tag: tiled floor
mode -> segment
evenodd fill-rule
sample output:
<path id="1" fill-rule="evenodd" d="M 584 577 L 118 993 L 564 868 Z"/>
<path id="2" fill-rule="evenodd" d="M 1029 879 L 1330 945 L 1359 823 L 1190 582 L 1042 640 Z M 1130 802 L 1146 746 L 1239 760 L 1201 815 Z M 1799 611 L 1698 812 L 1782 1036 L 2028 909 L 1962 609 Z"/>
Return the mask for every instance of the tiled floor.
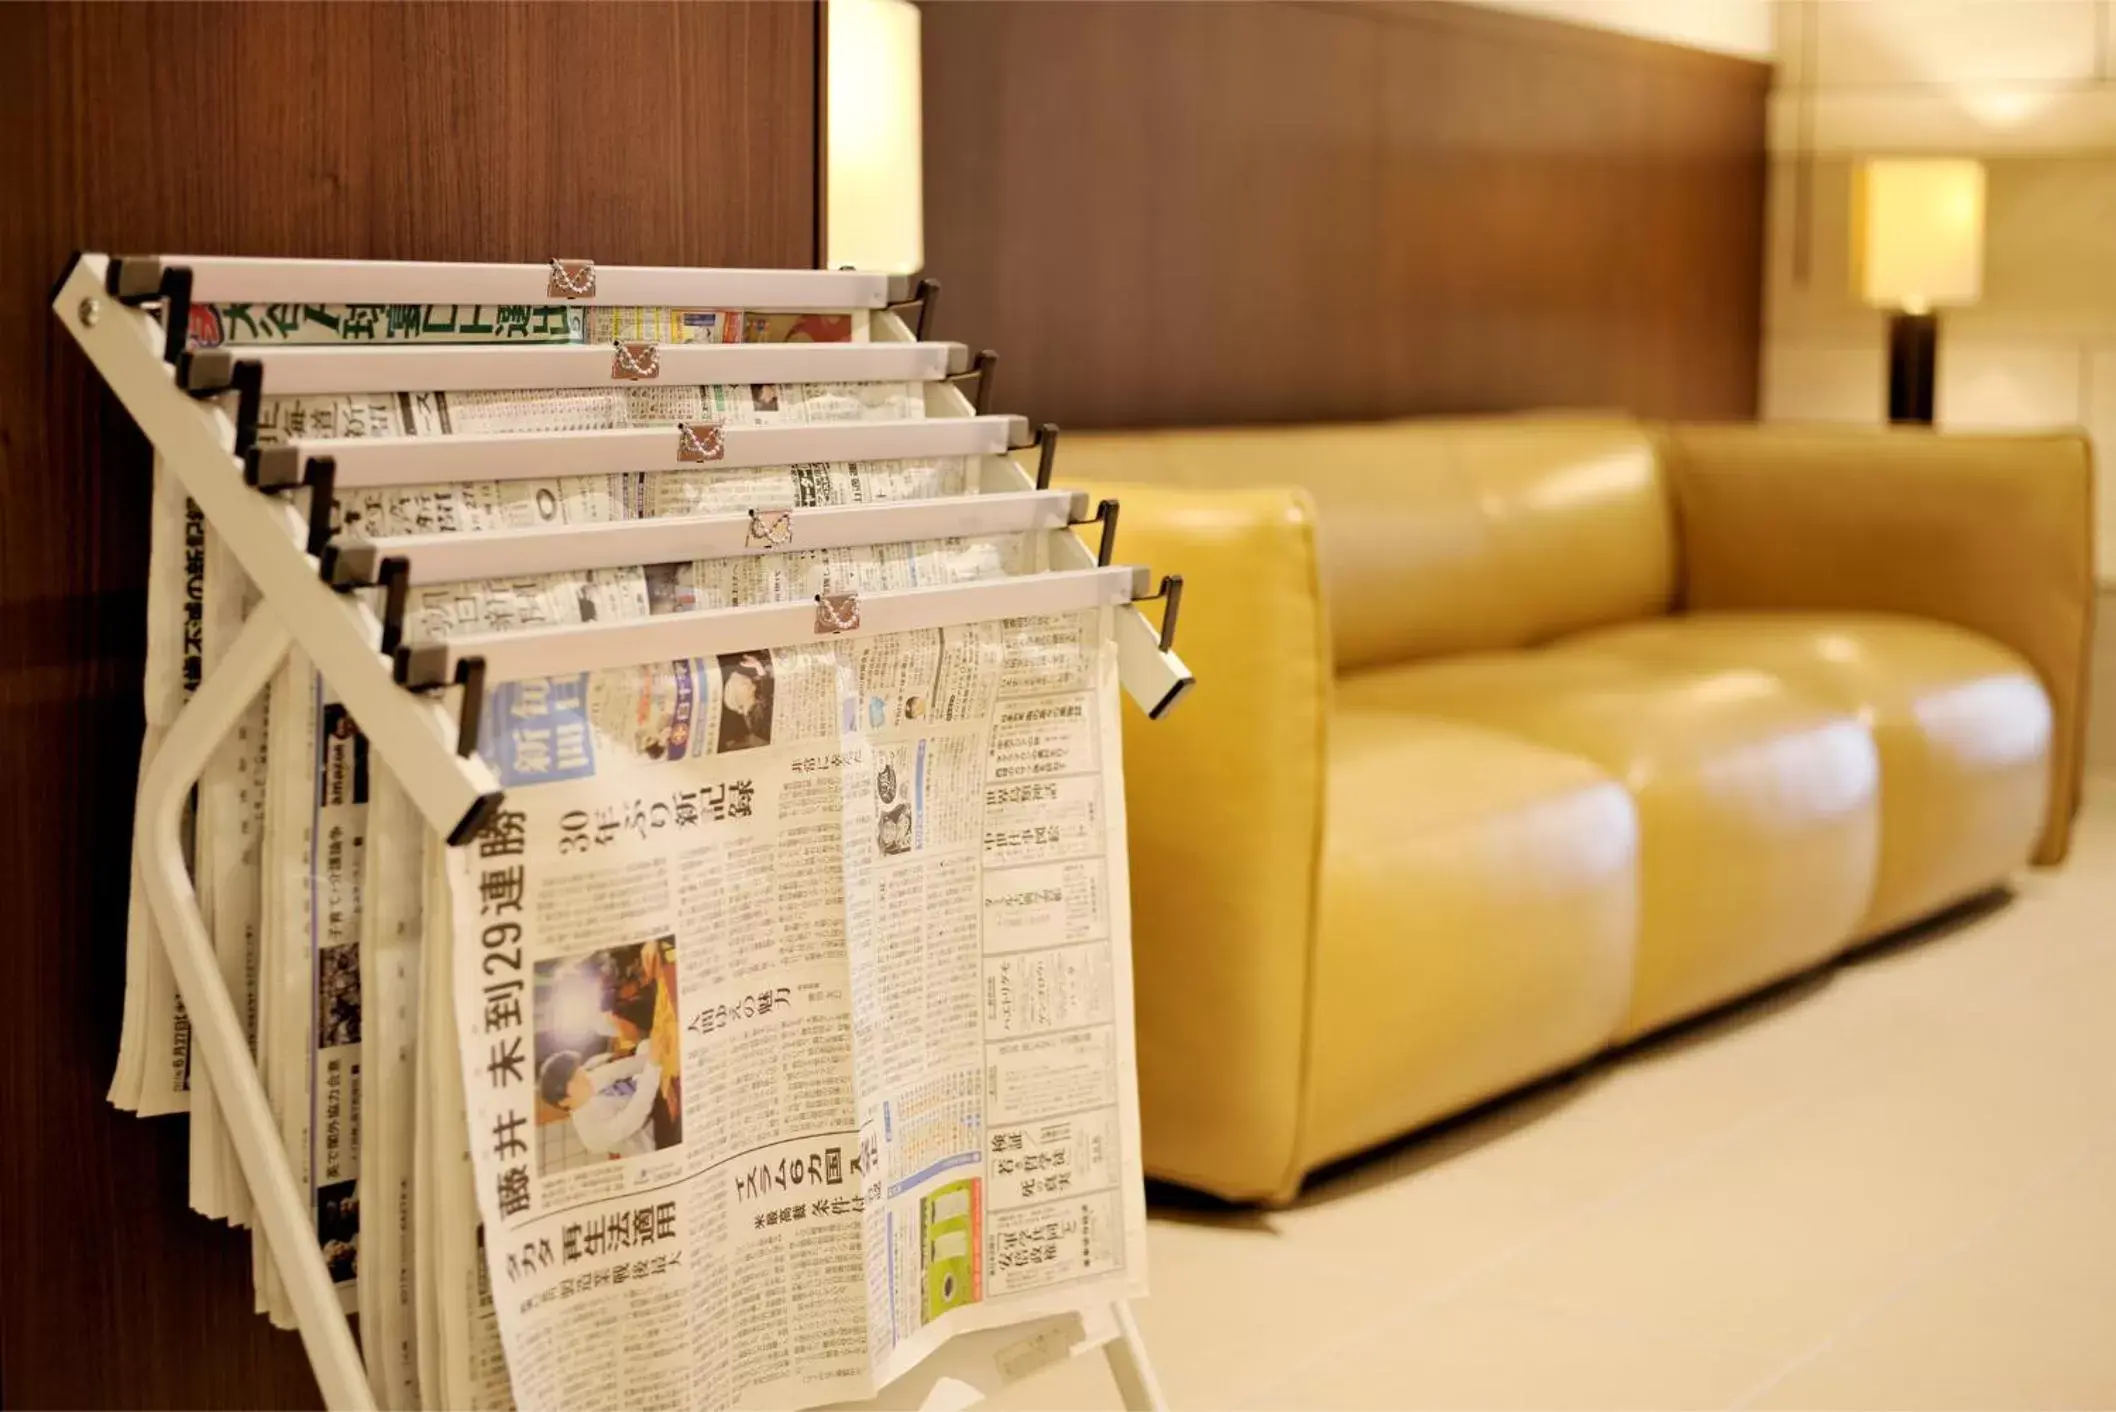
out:
<path id="1" fill-rule="evenodd" d="M 1168 1395 L 1177 1408 L 2116 1408 L 2116 777 L 2095 785 L 2074 859 L 2060 873 L 2023 876 L 2012 901 L 1943 924 L 1595 1069 L 1333 1174 L 1287 1212 L 1211 1211 L 1161 1200 L 1151 1228 L 1151 1297 L 1138 1312 Z M 1014 1411 L 1119 1405 L 1100 1360 L 1079 1360 L 1012 1388 L 999 1405 Z"/>

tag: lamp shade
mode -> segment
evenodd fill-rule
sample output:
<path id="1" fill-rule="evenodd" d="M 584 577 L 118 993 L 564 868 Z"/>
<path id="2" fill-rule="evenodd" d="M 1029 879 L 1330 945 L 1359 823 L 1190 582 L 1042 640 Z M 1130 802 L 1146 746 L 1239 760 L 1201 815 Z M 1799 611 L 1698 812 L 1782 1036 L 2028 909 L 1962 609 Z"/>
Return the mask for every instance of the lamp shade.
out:
<path id="1" fill-rule="evenodd" d="M 920 14 L 911 0 L 829 0 L 827 42 L 826 267 L 914 273 L 923 267 Z"/>
<path id="2" fill-rule="evenodd" d="M 1869 304 L 1922 314 L 1940 306 L 1974 304 L 1981 291 L 1986 174 L 1979 161 L 1948 159 L 1889 159 L 1864 162 L 1857 172 L 1854 189 L 1852 271 L 1855 292 Z"/>

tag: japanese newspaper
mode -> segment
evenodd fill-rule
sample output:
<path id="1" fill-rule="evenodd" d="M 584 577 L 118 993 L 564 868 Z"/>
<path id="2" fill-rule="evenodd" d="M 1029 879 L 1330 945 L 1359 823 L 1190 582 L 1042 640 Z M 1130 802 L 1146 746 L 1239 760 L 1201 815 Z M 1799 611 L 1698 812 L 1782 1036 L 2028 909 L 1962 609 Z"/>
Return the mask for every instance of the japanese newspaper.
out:
<path id="1" fill-rule="evenodd" d="M 146 662 L 143 689 L 145 728 L 141 756 L 142 775 L 150 766 L 162 738 L 200 681 L 203 664 L 202 640 L 205 520 L 174 477 L 156 459 L 151 507 Z M 125 987 L 118 1062 L 107 1098 L 117 1107 L 149 1117 L 188 1110 L 190 1063 L 189 1027 L 167 957 L 137 876 L 133 876 L 128 908 Z"/>
<path id="2" fill-rule="evenodd" d="M 366 1215 L 359 1223 L 357 1303 L 370 1384 L 381 1408 L 402 1409 L 420 1407 L 417 1354 L 418 1277 L 415 1242 L 416 1161 L 419 1113 L 417 1051 L 422 1020 L 423 860 L 420 845 L 426 827 L 381 760 L 370 758 L 358 943 L 361 1007 L 359 1104 L 364 1124 L 357 1193 Z"/>
<path id="3" fill-rule="evenodd" d="M 567 306 L 200 304 L 191 307 L 187 336 L 191 346 L 345 343 L 566 343 L 583 341 L 584 310 Z"/>
<path id="4" fill-rule="evenodd" d="M 201 914 L 208 928 L 225 987 L 236 1004 L 254 1049 L 256 974 L 260 917 L 260 852 L 265 808 L 266 706 L 262 697 L 248 708 L 202 772 L 196 794 L 195 879 Z M 190 1184 L 192 1204 L 201 1214 L 247 1226 L 250 1212 L 249 1196 L 216 1100 L 211 1070 L 195 1064 L 191 1076 Z M 257 600 L 254 590 L 220 537 L 207 528 L 204 585 L 203 670 L 210 677 Z"/>
<path id="5" fill-rule="evenodd" d="M 527 1408 L 802 1406 L 871 1395 L 959 1333 L 1108 1304 L 1142 1290 L 1143 1250 L 1115 668 L 1104 612 L 848 641 L 497 686 L 481 736 L 510 795 L 484 836 L 447 856 L 466 1113 L 495 1307 L 516 1403 Z"/>

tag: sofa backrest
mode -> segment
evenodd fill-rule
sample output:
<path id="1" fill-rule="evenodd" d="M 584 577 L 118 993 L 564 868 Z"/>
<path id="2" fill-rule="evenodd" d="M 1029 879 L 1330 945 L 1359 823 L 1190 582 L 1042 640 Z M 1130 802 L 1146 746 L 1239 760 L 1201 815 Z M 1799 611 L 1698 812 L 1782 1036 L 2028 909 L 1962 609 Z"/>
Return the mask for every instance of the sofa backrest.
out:
<path id="1" fill-rule="evenodd" d="M 1338 670 L 1382 666 L 1456 652 L 1517 647 L 1582 629 L 1662 614 L 1672 606 L 1676 580 L 1671 504 L 1653 437 L 1643 426 L 1617 417 L 1540 414 L 1527 416 L 1405 420 L 1379 423 L 1064 434 L 1057 461 L 1058 477 L 1069 484 L 1147 482 L 1195 487 L 1301 485 L 1316 501 L 1318 551 Z"/>

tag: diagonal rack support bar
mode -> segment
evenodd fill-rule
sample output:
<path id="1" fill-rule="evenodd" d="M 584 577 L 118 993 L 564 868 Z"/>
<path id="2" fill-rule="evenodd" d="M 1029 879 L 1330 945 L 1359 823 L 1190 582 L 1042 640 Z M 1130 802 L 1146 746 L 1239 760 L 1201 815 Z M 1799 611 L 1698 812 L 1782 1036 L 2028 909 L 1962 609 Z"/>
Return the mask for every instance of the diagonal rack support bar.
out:
<path id="1" fill-rule="evenodd" d="M 320 579 L 314 561 L 302 553 L 289 507 L 248 487 L 232 451 L 233 427 L 224 411 L 212 401 L 196 401 L 176 386 L 162 355 L 162 332 L 146 312 L 118 304 L 104 293 L 105 256 L 82 255 L 56 290 L 54 310 L 259 590 L 400 780 L 419 811 L 436 830 L 455 841 L 467 836 L 499 798 L 497 781 L 482 762 L 455 755 L 456 723 L 439 700 L 408 698 L 394 683 L 388 661 L 376 649 L 381 625 L 358 596 L 336 594 Z"/>

